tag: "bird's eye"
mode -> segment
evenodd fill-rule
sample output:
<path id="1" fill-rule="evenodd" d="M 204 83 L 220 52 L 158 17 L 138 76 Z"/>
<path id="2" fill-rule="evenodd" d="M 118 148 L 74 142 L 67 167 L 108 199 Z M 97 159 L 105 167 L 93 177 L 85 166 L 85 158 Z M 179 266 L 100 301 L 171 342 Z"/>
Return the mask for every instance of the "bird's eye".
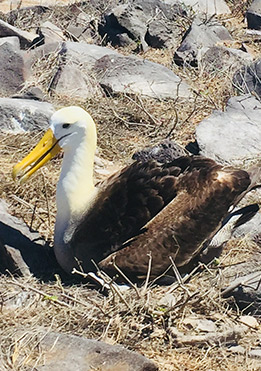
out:
<path id="1" fill-rule="evenodd" d="M 64 128 L 69 128 L 70 124 L 68 123 L 66 123 L 61 126 Z"/>

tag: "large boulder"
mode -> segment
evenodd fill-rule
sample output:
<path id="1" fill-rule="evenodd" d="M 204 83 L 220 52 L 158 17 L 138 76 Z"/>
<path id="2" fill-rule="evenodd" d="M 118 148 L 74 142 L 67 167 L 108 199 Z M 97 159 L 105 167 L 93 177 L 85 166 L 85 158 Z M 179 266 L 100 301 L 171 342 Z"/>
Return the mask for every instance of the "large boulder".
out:
<path id="1" fill-rule="evenodd" d="M 205 72 L 218 74 L 219 73 L 229 73 L 230 75 L 243 66 L 252 62 L 254 58 L 250 54 L 244 51 L 236 49 L 223 46 L 214 46 L 209 48 L 203 56 L 200 64 L 202 68 Z"/>
<path id="2" fill-rule="evenodd" d="M 37 101 L 37 100 L 26 99 L 6 98 L 0 98 L 0 130 L 7 131 L 5 132 L 20 133 L 25 131 L 42 130 L 46 130 L 49 125 L 49 119 L 54 112 L 54 107 L 50 103 Z"/>
<path id="3" fill-rule="evenodd" d="M 148 25 L 147 31 L 145 35 L 145 42 L 150 46 L 154 48 L 165 48 L 175 46 L 175 42 L 174 41 L 177 37 L 179 32 L 178 28 L 174 28 L 174 27 L 169 24 L 171 23 L 164 20 L 159 20 L 155 19 L 157 20 L 152 20 Z"/>
<path id="4" fill-rule="evenodd" d="M 105 37 L 106 41 L 109 42 L 113 45 L 118 45 L 123 46 L 127 44 L 134 43 L 137 47 L 140 42 L 145 50 L 147 45 L 158 48 L 170 46 L 179 33 L 180 32 L 174 21 L 179 15 L 186 14 L 183 5 L 177 1 L 172 4 L 168 4 L 160 0 L 135 0 L 117 6 L 105 14 L 103 22 L 99 25 L 99 31 L 102 37 Z"/>
<path id="5" fill-rule="evenodd" d="M 116 56 L 121 55 L 112 49 L 82 42 L 53 42 L 55 43 L 46 44 L 35 49 L 31 54 L 31 63 L 34 63 L 38 59 L 45 58 L 52 54 L 57 56 L 58 62 L 58 67 L 50 85 L 50 89 L 61 97 L 68 98 L 75 98 L 79 100 L 85 101 L 87 98 L 101 96 L 103 92 L 93 74 L 92 70 L 97 60 L 106 55 L 112 55 Z"/>
<path id="6" fill-rule="evenodd" d="M 134 41 L 144 40 L 147 28 L 146 21 L 147 21 L 147 17 L 144 12 L 140 8 L 136 9 L 135 6 L 130 7 L 130 4 L 126 3 L 126 4 L 119 5 L 115 8 L 109 14 L 105 14 L 104 19 L 104 24 L 100 24 L 99 31 L 102 37 L 106 36 L 106 41 L 110 43 L 115 46 L 118 45 L 123 46 L 126 42 L 126 37 L 124 38 L 125 42 L 122 42 L 122 35 L 127 35 L 130 44 L 133 40 Z"/>
<path id="7" fill-rule="evenodd" d="M 209 48 L 213 47 L 225 40 L 233 40 L 227 29 L 219 23 L 214 19 L 210 20 L 211 21 L 204 20 L 202 16 L 196 16 L 192 23 L 190 27 L 186 32 L 184 36 L 181 44 L 174 54 L 174 62 L 179 65 L 183 65 L 185 63 L 189 64 L 192 66 L 197 66 L 203 55 L 207 52 Z"/>
<path id="8" fill-rule="evenodd" d="M 212 158 L 218 162 L 236 166 L 240 165 L 246 168 L 259 159 L 260 161 L 261 125 L 260 119 L 261 113 L 261 103 L 254 96 L 244 95 L 245 96 L 233 97 L 229 100 L 225 111 L 214 111 L 210 117 L 202 121 L 196 128 L 196 137 L 200 150 L 200 154 Z"/>
<path id="9" fill-rule="evenodd" d="M 94 70 L 98 80 L 102 87 L 109 93 L 131 93 L 162 99 L 166 98 L 187 97 L 185 98 L 191 97 L 191 93 L 187 84 L 181 81 L 181 79 L 165 66 L 135 57 L 113 56 L 107 55 L 97 61 Z"/>
<path id="10" fill-rule="evenodd" d="M 191 93 L 187 84 L 183 81 L 169 69 L 160 64 L 154 63 L 137 57 L 131 56 L 126 57 L 117 52 L 112 49 L 91 44 L 74 42 L 66 42 L 61 44 L 57 43 L 44 45 L 36 49 L 33 53 L 33 59 L 37 58 L 41 58 L 56 51 L 59 62 L 59 67 L 56 75 L 53 80 L 51 87 L 54 91 L 58 90 L 60 95 L 64 95 L 68 96 L 68 91 L 71 91 L 71 97 L 73 97 L 73 91 L 78 99 L 80 95 L 84 99 L 93 95 L 100 94 L 97 82 L 108 93 L 133 93 L 160 99 L 182 97 L 190 97 Z M 62 75 L 65 68 L 74 75 L 78 74 L 77 81 L 67 75 Z M 81 89 L 84 88 L 84 95 Z"/>
<path id="11" fill-rule="evenodd" d="M 37 48 L 31 52 L 31 62 L 34 63 L 38 59 L 45 58 L 52 54 L 56 53 L 60 60 L 60 64 L 64 65 L 69 63 L 77 66 L 81 65 L 83 70 L 87 72 L 91 71 L 95 64 L 97 60 L 106 55 L 121 55 L 113 49 L 83 42 L 70 42 L 56 42 L 44 45 Z"/>
<path id="12" fill-rule="evenodd" d="M 87 72 L 87 71 L 91 71 L 95 64 L 97 60 L 98 60 L 104 56 L 107 55 L 117 56 L 121 54 L 112 49 L 92 44 L 85 43 L 71 42 L 65 42 L 61 44 L 60 54 L 62 57 L 64 63 L 68 63 L 81 64 L 83 69 Z"/>
<path id="13" fill-rule="evenodd" d="M 0 91 L 2 95 L 11 95 L 16 93 L 21 90 L 26 79 L 30 74 L 30 70 L 27 66 L 25 62 L 22 54 L 18 48 L 9 43 L 5 42 L 4 44 L 0 45 Z"/>
<path id="14" fill-rule="evenodd" d="M 68 334 L 42 331 L 38 333 L 39 337 L 35 351 L 41 350 L 42 362 L 37 364 L 37 369 L 44 371 L 69 371 L 73 370 L 82 371 L 100 370 L 107 371 L 157 371 L 158 367 L 154 363 L 138 353 L 130 351 L 119 345 L 111 345 L 104 342 Z M 28 339 L 24 336 L 19 336 L 21 349 L 27 349 Z M 35 359 L 26 357 L 28 358 L 27 366 L 34 367 L 35 363 Z M 27 331 L 27 337 L 31 334 Z"/>

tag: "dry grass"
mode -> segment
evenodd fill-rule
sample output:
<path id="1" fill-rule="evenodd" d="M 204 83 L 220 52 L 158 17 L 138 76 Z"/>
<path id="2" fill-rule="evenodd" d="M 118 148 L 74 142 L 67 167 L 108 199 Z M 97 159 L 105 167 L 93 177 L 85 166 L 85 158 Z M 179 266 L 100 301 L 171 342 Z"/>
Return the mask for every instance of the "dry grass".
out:
<path id="1" fill-rule="evenodd" d="M 175 303 L 173 306 L 163 301 L 164 297 L 168 298 L 167 293 L 171 291 L 171 287 L 149 287 L 144 291 L 143 287 L 136 290 L 132 289 L 122 294 L 124 300 L 113 291 L 107 298 L 84 285 L 75 285 L 65 286 L 61 284 L 58 277 L 56 282 L 42 284 L 33 278 L 25 279 L 1 278 L 2 313 L 1 330 L 1 360 L 8 369 L 24 370 L 34 362 L 41 364 L 41 352 L 37 346 L 40 336 L 43 332 L 56 331 L 75 334 L 89 338 L 100 339 L 112 344 L 122 344 L 130 349 L 138 351 L 157 362 L 162 370 L 231 370 L 258 370 L 258 363 L 254 360 L 249 360 L 245 365 L 243 356 L 232 356 L 227 347 L 215 344 L 193 344 L 193 337 L 198 336 L 198 331 L 185 324 L 184 318 L 206 318 L 213 321 L 221 332 L 224 327 L 234 328 L 239 322 L 237 314 L 231 310 L 219 294 L 220 274 L 214 274 L 211 269 L 196 274 L 189 283 L 178 286 L 172 287 L 172 299 Z M 260 336 L 260 330 L 249 329 L 239 342 L 248 348 L 257 344 Z M 173 327 L 192 338 L 191 345 L 179 343 L 171 331 Z M 25 335 L 29 337 L 25 346 L 20 340 Z M 23 306 L 14 304 L 24 296 Z"/>
<path id="2" fill-rule="evenodd" d="M 0 337 L 1 341 L 0 356 L 0 368 L 11 370 L 27 370 L 42 364 L 42 354 L 38 347 L 39 337 L 42 332 L 56 331 L 122 344 L 130 349 L 138 351 L 158 363 L 160 371 L 212 371 L 234 370 L 239 371 L 261 370 L 260 362 L 245 355 L 233 355 L 225 345 L 208 342 L 191 344 L 179 342 L 171 328 L 177 328 L 182 334 L 194 337 L 202 333 L 187 325 L 185 319 L 192 317 L 212 320 L 218 328 L 218 333 L 222 333 L 224 326 L 232 329 L 239 324 L 239 310 L 231 309 L 227 301 L 220 296 L 226 278 L 221 267 L 247 260 L 257 246 L 248 240 L 232 240 L 224 250 L 219 266 L 202 267 L 186 282 L 172 286 L 172 304 L 169 300 L 170 287 L 151 286 L 131 289 L 120 296 L 112 291 L 107 297 L 85 284 L 62 284 L 58 276 L 48 283 L 40 282 L 34 278 L 17 278 L 6 276 L 0 277 L 1 312 Z M 194 99 L 187 101 L 180 99 L 163 101 L 125 95 L 89 99 L 83 103 L 49 93 L 50 84 L 57 70 L 57 59 L 55 53 L 46 59 L 37 60 L 34 65 L 34 80 L 30 82 L 30 86 L 40 85 L 50 101 L 58 108 L 68 104 L 78 104 L 89 111 L 96 121 L 99 135 L 99 156 L 106 160 L 112 160 L 117 168 L 129 162 L 133 152 L 147 145 L 158 142 L 168 135 L 183 145 L 194 139 L 195 126 L 215 109 L 224 109 L 227 101 L 234 92 L 231 80 L 231 71 L 218 71 L 209 75 L 202 69 L 182 68 L 172 65 L 173 52 L 169 50 L 149 50 L 140 55 L 152 61 L 164 64 L 188 82 L 194 89 Z M 8 202 L 11 212 L 51 241 L 56 209 L 55 202 L 55 190 L 62 158 L 57 158 L 21 188 L 11 180 L 12 166 L 25 155 L 38 140 L 41 133 L 15 135 L 0 133 L 0 165 L 1 173 L 0 196 Z M 233 7 L 233 14 L 222 20 L 239 43 L 243 40 L 256 54 L 261 51 L 253 36 L 246 35 L 243 22 L 243 9 L 249 4 L 242 0 Z M 237 340 L 247 351 L 260 345 L 261 326 L 257 329 L 249 329 Z M 72 12 L 54 8 L 43 16 L 64 29 L 72 20 Z M 26 29 L 35 29 L 43 18 L 26 12 L 13 19 L 17 26 Z M 20 340 L 23 334 L 27 338 L 26 346 Z M 127 54 L 131 51 L 124 47 L 121 52 Z M 20 298 L 22 305 L 15 304 Z M 97 180 L 102 176 L 96 173 Z"/>

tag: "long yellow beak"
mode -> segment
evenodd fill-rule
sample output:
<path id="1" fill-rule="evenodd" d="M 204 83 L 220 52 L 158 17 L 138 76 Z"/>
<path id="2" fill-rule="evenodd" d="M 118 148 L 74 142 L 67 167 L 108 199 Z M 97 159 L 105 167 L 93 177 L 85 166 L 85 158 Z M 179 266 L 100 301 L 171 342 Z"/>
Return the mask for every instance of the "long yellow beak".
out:
<path id="1" fill-rule="evenodd" d="M 58 140 L 54 137 L 53 132 L 50 128 L 47 131 L 39 142 L 35 147 L 22 161 L 15 165 L 12 172 L 12 176 L 15 181 L 19 178 L 20 183 L 23 183 L 35 172 L 52 158 L 61 150 L 61 148 L 58 143 Z"/>

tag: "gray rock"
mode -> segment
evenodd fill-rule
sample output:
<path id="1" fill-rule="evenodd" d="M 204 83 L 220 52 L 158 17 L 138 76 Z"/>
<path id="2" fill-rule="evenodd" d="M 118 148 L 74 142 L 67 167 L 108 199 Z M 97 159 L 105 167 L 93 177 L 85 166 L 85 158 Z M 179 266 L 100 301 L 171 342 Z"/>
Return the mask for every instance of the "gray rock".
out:
<path id="1" fill-rule="evenodd" d="M 93 76 L 92 69 L 94 66 L 96 61 L 105 55 L 120 55 L 120 54 L 111 49 L 92 44 L 73 42 L 55 42 L 55 43 L 43 45 L 35 49 L 32 53 L 32 58 L 31 63 L 35 62 L 38 59 L 45 58 L 51 54 L 56 55 L 59 61 L 59 66 L 50 86 L 50 90 L 61 96 L 84 100 L 89 97 L 103 94 L 102 90 Z"/>
<path id="2" fill-rule="evenodd" d="M 54 42 L 52 43 L 44 44 L 30 51 L 29 56 L 29 60 L 32 66 L 38 59 L 46 58 L 51 54 L 55 55 L 56 54 L 58 55 L 62 48 L 63 43 L 61 42 Z"/>
<path id="3" fill-rule="evenodd" d="M 12 96 L 12 98 L 24 99 L 28 99 L 40 101 L 44 101 L 44 94 L 42 90 L 38 87 L 36 85 L 25 90 L 19 94 L 17 95 Z"/>
<path id="4" fill-rule="evenodd" d="M 248 30 L 245 31 L 247 35 L 256 36 L 259 38 L 261 35 L 261 30 L 246 29 Z"/>
<path id="5" fill-rule="evenodd" d="M 59 67 L 50 87 L 57 95 L 84 100 L 89 97 L 102 95 L 102 90 L 95 78 L 89 75 L 93 75 L 92 70 L 97 60 L 105 55 L 121 55 L 111 49 L 92 44 L 73 42 L 64 42 L 62 43 L 54 43 L 38 48 L 34 54 L 34 58 L 42 58 L 43 55 L 47 56 L 55 51 L 57 52 L 57 58 L 59 58 Z"/>
<path id="6" fill-rule="evenodd" d="M 95 96 L 95 97 L 102 96 L 102 91 L 99 85 L 95 80 L 75 66 L 69 64 L 62 67 L 58 74 L 57 78 L 55 80 L 56 84 L 50 87 L 55 90 L 56 94 L 68 98 L 75 98 L 84 101 L 88 98 Z"/>
<path id="7" fill-rule="evenodd" d="M 149 46 L 153 47 L 154 48 L 164 48 L 171 47 L 175 45 L 174 41 L 175 35 L 176 37 L 179 31 L 177 27 L 175 32 L 174 33 L 175 30 L 170 24 L 165 21 L 167 20 L 153 20 L 153 21 L 149 23 L 147 31 L 145 36 L 145 40 Z"/>
<path id="8" fill-rule="evenodd" d="M 50 103 L 27 99 L 0 98 L 0 129 L 7 132 L 19 133 L 26 131 L 40 130 L 44 130 L 48 128 L 49 124 L 49 119 L 54 112 L 54 108 Z"/>
<path id="9" fill-rule="evenodd" d="M 119 45 L 121 46 L 119 35 L 123 34 L 127 34 L 130 40 L 133 40 L 137 42 L 142 39 L 144 40 L 145 35 L 147 30 L 147 24 L 146 24 L 148 16 L 144 13 L 142 9 L 138 8 L 138 10 L 133 4 L 122 4 L 113 9 L 111 13 L 105 15 L 105 23 L 102 27 L 101 25 L 99 31 L 102 37 L 106 36 L 107 42 L 111 42 L 113 46 Z"/>
<path id="10" fill-rule="evenodd" d="M 158 0 L 136 0 L 116 6 L 110 13 L 105 14 L 104 18 L 104 22 L 100 25 L 99 30 L 101 36 L 106 38 L 107 42 L 109 42 L 113 45 L 117 45 L 124 46 L 127 42 L 130 43 L 135 42 L 137 47 L 141 41 L 144 50 L 148 45 L 156 48 L 166 47 L 171 44 L 171 40 L 175 38 L 179 32 L 177 27 L 174 22 L 177 15 L 185 14 L 183 6 L 178 2 L 171 4 L 166 4 L 165 2 Z M 122 39 L 123 34 L 127 35 Z"/>
<path id="11" fill-rule="evenodd" d="M 0 91 L 2 95 L 8 95 L 16 93 L 20 91 L 25 81 L 27 76 L 29 76 L 29 70 L 26 66 L 22 54 L 19 49 L 18 49 L 9 43 L 5 43 L 0 46 Z"/>
<path id="12" fill-rule="evenodd" d="M 60 61 L 60 65 L 65 65 L 68 63 L 73 64 L 77 66 L 81 65 L 83 69 L 87 72 L 91 71 L 95 64 L 97 60 L 101 58 L 106 55 L 113 55 L 118 56 L 122 55 L 112 49 L 82 42 L 81 43 L 75 42 L 54 42 L 54 43 L 41 46 L 32 51 L 31 56 L 33 62 L 37 59 L 42 58 L 54 53 L 57 53 L 57 58 L 59 55 Z"/>
<path id="13" fill-rule="evenodd" d="M 82 11 L 77 15 L 75 25 L 78 26 L 86 27 L 86 25 L 89 25 L 94 19 L 95 21 L 95 15 L 91 14 L 86 14 L 88 13 Z M 110 2 L 111 6 L 112 6 L 113 2 Z M 99 6 L 97 3 L 96 4 Z"/>
<path id="14" fill-rule="evenodd" d="M 60 371 L 60 370 L 67 371 L 75 370 L 80 371 L 90 371 L 95 369 L 113 371 L 155 371 L 159 369 L 154 363 L 138 353 L 130 351 L 119 345 L 110 345 L 100 341 L 85 338 L 73 335 L 69 335 L 61 333 L 49 332 L 39 334 L 39 349 L 41 349 L 42 354 L 46 354 L 46 357 L 42 357 L 45 363 L 37 364 L 37 370 Z M 22 342 L 26 341 L 25 337 L 20 337 Z M 34 366 L 33 362 L 29 366 Z"/>
<path id="15" fill-rule="evenodd" d="M 247 169 L 251 164 L 260 159 L 261 125 L 260 119 L 261 111 L 261 103 L 254 96 L 245 95 L 238 97 L 232 97 L 228 102 L 225 112 L 221 111 L 214 111 L 210 117 L 202 121 L 196 128 L 196 137 L 200 150 L 200 154 L 213 159 L 220 163 L 225 163 L 236 166 L 242 166 Z"/>
<path id="16" fill-rule="evenodd" d="M 223 273 L 229 277 L 230 277 L 229 281 L 223 292 L 223 296 L 227 298 L 233 296 L 237 305 L 239 309 L 244 310 L 244 314 L 245 313 L 251 314 L 257 316 L 261 316 L 261 290 L 260 286 L 261 274 L 260 265 L 258 270 L 253 273 L 242 275 L 242 271 L 244 272 L 245 268 L 244 265 L 248 265 L 247 270 L 254 265 L 249 262 L 246 263 L 240 264 L 235 269 L 231 269 L 227 268 Z M 256 270 L 259 267 L 256 263 Z M 236 278 L 238 274 L 240 277 Z"/>
<path id="17" fill-rule="evenodd" d="M 141 9 L 149 18 L 153 17 L 156 19 L 160 19 L 165 18 L 171 21 L 173 21 L 176 19 L 177 15 L 186 15 L 185 9 L 182 3 L 183 2 L 177 1 L 174 3 L 170 4 L 165 1 L 159 0 L 134 0 L 130 1 L 130 6 L 134 5 L 137 9 Z"/>
<path id="18" fill-rule="evenodd" d="M 258 329 L 259 327 L 259 323 L 257 319 L 253 316 L 249 315 L 241 315 L 238 319 L 240 323 L 244 324 L 246 326 L 254 329 Z"/>
<path id="19" fill-rule="evenodd" d="M 241 345 L 238 345 L 230 347 L 229 346 L 228 350 L 233 353 L 243 355 L 248 358 L 261 358 L 261 348 L 259 348 L 247 350 L 242 346 Z"/>
<path id="20" fill-rule="evenodd" d="M 219 14 L 229 14 L 231 13 L 229 8 L 224 0 L 196 0 L 198 1 L 192 0 L 182 0 L 182 4 L 183 3 L 187 6 L 192 8 L 196 13 L 200 12 L 208 15 Z M 177 0 L 165 0 L 167 4 L 172 4 L 177 2 Z"/>
<path id="21" fill-rule="evenodd" d="M 94 71 L 101 86 L 109 93 L 133 93 L 160 99 L 181 97 L 191 97 L 191 93 L 187 84 L 181 81 L 181 79 L 170 70 L 162 65 L 135 57 L 128 57 L 107 55 L 97 61 Z"/>
<path id="22" fill-rule="evenodd" d="M 64 56 L 65 60 L 69 62 L 79 63 L 83 65 L 85 69 L 90 71 L 94 66 L 97 60 L 101 58 L 106 55 L 112 55 L 114 56 L 121 55 L 112 49 L 91 44 L 83 43 L 67 42 L 62 44 L 62 48 L 61 52 Z"/>
<path id="23" fill-rule="evenodd" d="M 254 91 L 261 99 L 261 59 L 259 59 L 253 63 L 249 65 L 244 67 L 235 73 L 234 77 L 233 78 L 233 83 L 237 90 L 242 94 L 252 94 Z"/>
<path id="24" fill-rule="evenodd" d="M 76 19 L 72 21 L 69 25 L 66 30 L 66 35 L 70 40 L 80 42 L 78 41 L 82 41 L 87 43 L 100 44 L 101 42 L 98 31 L 98 25 L 97 18 L 94 13 L 87 14 L 81 10 L 76 18 Z M 99 6 L 97 2 L 93 2 L 91 6 Z M 113 5 L 111 1 L 107 8 Z"/>
<path id="25" fill-rule="evenodd" d="M 57 74 L 53 80 L 52 89 L 55 89 L 58 84 L 64 66 L 72 66 L 78 69 L 85 75 L 87 80 L 90 81 L 89 75 L 94 76 L 102 87 L 108 92 L 118 93 L 123 92 L 134 93 L 161 99 L 168 98 L 174 98 L 178 95 L 182 97 L 191 97 L 191 93 L 187 84 L 185 83 L 169 69 L 159 64 L 154 63 L 135 57 L 125 57 L 111 49 L 91 44 L 72 42 L 48 44 L 38 48 L 33 53 L 33 59 L 42 57 L 57 51 L 57 58 L 60 57 L 60 67 Z M 91 82 L 91 88 L 90 95 L 92 95 L 95 88 Z"/>
<path id="26" fill-rule="evenodd" d="M 118 38 L 118 45 L 123 47 L 129 45 L 133 44 L 133 45 L 137 46 L 133 40 L 129 37 L 127 33 L 122 33 L 117 36 Z M 143 38 L 142 37 L 142 42 L 144 52 L 147 48 L 147 47 Z"/>
<path id="27" fill-rule="evenodd" d="M 214 46 L 209 48 L 203 56 L 200 63 L 203 70 L 210 73 L 216 72 L 215 73 L 223 72 L 221 73 L 232 73 L 243 66 L 252 62 L 254 58 L 249 54 L 241 50 L 220 46 Z"/>
<path id="28" fill-rule="evenodd" d="M 31 273 L 38 277 L 45 278 L 50 278 L 54 272 L 60 272 L 61 270 L 56 262 L 53 252 L 37 232 L 32 232 L 22 221 L 8 213 L 8 205 L 2 200 L 0 200 L 0 262 L 1 273 L 5 273 L 7 268 L 13 274 L 27 275 Z"/>
<path id="29" fill-rule="evenodd" d="M 2 236 L 0 235 L 0 273 L 5 274 L 3 273 L 9 272 L 14 275 L 28 276 L 30 275 L 30 271 L 28 266 L 23 259 L 21 254 L 19 250 L 12 247 L 4 244 L 1 242 L 1 238 Z M 0 229 L 1 227 L 1 221 L 0 223 Z"/>
<path id="30" fill-rule="evenodd" d="M 78 41 L 76 42 L 82 41 L 88 43 L 90 43 L 93 39 L 92 34 L 90 29 L 85 26 L 79 26 L 69 25 L 66 30 L 68 35 L 70 39 L 73 39 L 73 41 Z"/>
<path id="31" fill-rule="evenodd" d="M 246 16 L 248 27 L 248 28 L 252 29 L 261 30 L 261 0 L 253 0 L 253 1 L 250 7 L 247 11 L 245 16 Z"/>
<path id="32" fill-rule="evenodd" d="M 215 20 L 207 21 L 200 16 L 196 16 L 192 24 L 186 33 L 181 44 L 175 53 L 174 58 L 174 62 L 179 65 L 186 63 L 190 64 L 192 66 L 197 66 L 199 62 L 208 49 L 225 40 L 230 40 L 232 39 L 227 29 L 220 24 Z"/>
<path id="33" fill-rule="evenodd" d="M 49 21 L 45 21 L 40 27 L 40 30 L 44 37 L 44 42 L 47 43 L 52 43 L 56 41 L 60 42 L 65 40 L 65 38 L 61 29 Z"/>
<path id="34" fill-rule="evenodd" d="M 0 37 L 15 36 L 19 37 L 21 48 L 25 49 L 25 48 L 30 47 L 30 46 L 32 42 L 37 36 L 38 35 L 30 32 L 24 31 L 23 31 L 7 23 L 2 20 L 0 20 Z"/>
<path id="35" fill-rule="evenodd" d="M 4 43 L 8 43 L 12 45 L 15 48 L 13 49 L 19 50 L 20 48 L 20 42 L 18 37 L 16 36 L 10 36 L 8 37 L 1 37 L 0 40 L 0 46 L 4 44 Z"/>

